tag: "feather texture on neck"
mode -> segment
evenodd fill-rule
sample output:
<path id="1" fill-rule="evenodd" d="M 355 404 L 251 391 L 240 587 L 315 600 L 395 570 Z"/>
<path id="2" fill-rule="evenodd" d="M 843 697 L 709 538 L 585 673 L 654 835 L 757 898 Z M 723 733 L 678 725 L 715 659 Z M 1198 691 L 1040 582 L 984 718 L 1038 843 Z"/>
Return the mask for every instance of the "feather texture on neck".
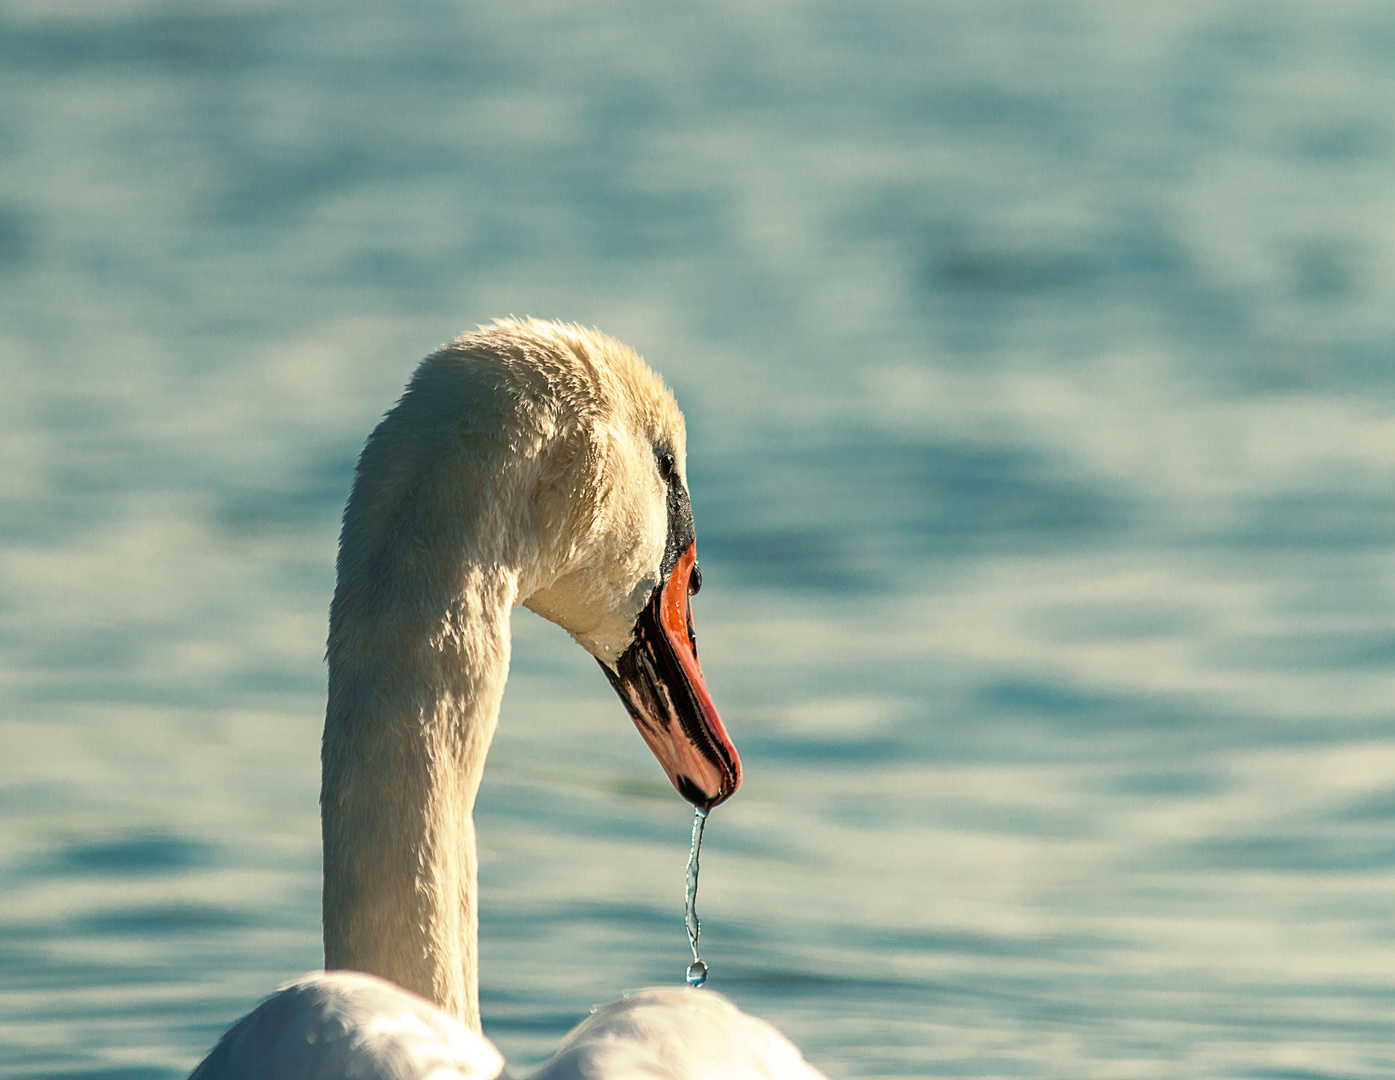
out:
<path id="1" fill-rule="evenodd" d="M 550 323 L 506 321 L 459 339 L 421 362 L 403 397 L 368 438 L 343 520 L 328 646 L 329 692 L 322 752 L 325 965 L 382 976 L 437 1003 L 478 1030 L 476 863 L 472 810 L 508 674 L 511 608 L 522 602 L 563 627 L 599 659 L 611 661 L 631 643 L 636 615 L 657 586 L 665 538 L 664 491 L 654 465 L 654 446 L 666 446 L 683 469 L 683 421 L 668 391 L 635 354 L 600 334 Z"/>

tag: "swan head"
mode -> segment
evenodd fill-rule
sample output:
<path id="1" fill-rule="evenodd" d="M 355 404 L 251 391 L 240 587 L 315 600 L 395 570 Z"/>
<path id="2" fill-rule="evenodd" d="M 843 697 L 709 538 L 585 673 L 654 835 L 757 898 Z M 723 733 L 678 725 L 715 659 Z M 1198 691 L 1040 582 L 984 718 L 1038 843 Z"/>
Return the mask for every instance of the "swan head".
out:
<path id="1" fill-rule="evenodd" d="M 345 516 L 330 644 L 331 671 L 335 661 L 335 615 L 348 579 L 370 582 L 379 591 L 405 566 L 434 561 L 434 570 L 396 583 L 396 591 L 414 597 L 443 594 L 436 607 L 447 611 L 467 567 L 511 566 L 516 576 L 515 600 L 562 628 L 595 657 L 677 791 L 696 806 L 709 809 L 729 797 L 741 783 L 741 764 L 708 691 L 698 660 L 689 601 L 701 584 L 686 470 L 685 425 L 671 392 L 634 351 L 595 330 L 544 321 L 507 319 L 462 336 L 422 361 L 401 400 L 368 440 Z"/>

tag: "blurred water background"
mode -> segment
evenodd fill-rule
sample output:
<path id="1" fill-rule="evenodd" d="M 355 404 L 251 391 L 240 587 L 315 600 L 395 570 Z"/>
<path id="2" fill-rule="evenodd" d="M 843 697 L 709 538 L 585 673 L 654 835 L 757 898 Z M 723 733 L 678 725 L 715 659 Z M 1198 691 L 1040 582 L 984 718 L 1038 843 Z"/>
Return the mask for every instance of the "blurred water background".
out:
<path id="1" fill-rule="evenodd" d="M 0 20 L 0 1075 L 138 1080 L 181 1076 L 259 996 L 319 962 L 318 744 L 324 696 L 323 643 L 339 514 L 361 442 L 423 354 L 473 324 L 513 312 L 595 324 L 641 351 L 672 383 L 689 418 L 690 472 L 706 586 L 695 608 L 709 682 L 748 767 L 745 787 L 708 827 L 700 906 L 712 986 L 781 1026 L 829 1076 L 1357 1078 L 1395 1074 L 1395 6 L 1382 3 L 555 3 L 8 0 Z M 517 1068 L 541 1059 L 590 1004 L 684 974 L 683 868 L 690 821 L 591 660 L 554 628 L 519 611 L 511 684 L 480 803 L 485 1027 Z"/>

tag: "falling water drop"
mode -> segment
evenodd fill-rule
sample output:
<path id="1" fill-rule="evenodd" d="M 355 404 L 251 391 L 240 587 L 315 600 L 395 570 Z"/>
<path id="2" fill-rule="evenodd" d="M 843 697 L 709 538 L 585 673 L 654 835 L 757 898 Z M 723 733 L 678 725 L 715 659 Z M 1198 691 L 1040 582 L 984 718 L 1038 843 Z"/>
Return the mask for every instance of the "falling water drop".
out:
<path id="1" fill-rule="evenodd" d="M 687 871 L 686 892 L 686 925 L 693 957 L 693 961 L 687 969 L 686 978 L 690 986 L 699 987 L 705 983 L 708 974 L 706 964 L 700 959 L 698 944 L 700 932 L 700 923 L 696 911 L 700 850 L 707 811 L 699 807 L 695 812 L 692 834 L 692 844 Z"/>

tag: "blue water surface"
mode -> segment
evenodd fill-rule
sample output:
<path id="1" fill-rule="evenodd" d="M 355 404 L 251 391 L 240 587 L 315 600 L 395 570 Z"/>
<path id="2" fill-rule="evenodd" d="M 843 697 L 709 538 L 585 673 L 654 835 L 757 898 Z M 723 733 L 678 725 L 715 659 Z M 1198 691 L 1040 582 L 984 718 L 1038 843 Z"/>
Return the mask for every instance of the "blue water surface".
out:
<path id="1" fill-rule="evenodd" d="M 1378 3 L 867 2 L 690 5 L 226 0 L 87 4 L 17 0 L 0 10 L 0 1056 L 0 1076 L 136 1080 L 184 1076 L 228 1023 L 275 986 L 320 963 L 317 787 L 325 625 L 338 520 L 359 445 L 422 355 L 471 325 L 511 313 L 576 320 L 624 339 L 667 376 L 688 416 L 690 474 L 706 588 L 694 606 L 708 679 L 747 767 L 746 785 L 707 827 L 700 908 L 711 986 L 784 1029 L 830 1077 L 1376 1078 L 1395 1074 L 1395 7 Z M 592 663 L 563 633 L 520 610 L 509 689 L 480 804 L 484 1026 L 518 1070 L 542 1059 L 591 1004 L 684 976 L 683 879 L 690 820 Z"/>

